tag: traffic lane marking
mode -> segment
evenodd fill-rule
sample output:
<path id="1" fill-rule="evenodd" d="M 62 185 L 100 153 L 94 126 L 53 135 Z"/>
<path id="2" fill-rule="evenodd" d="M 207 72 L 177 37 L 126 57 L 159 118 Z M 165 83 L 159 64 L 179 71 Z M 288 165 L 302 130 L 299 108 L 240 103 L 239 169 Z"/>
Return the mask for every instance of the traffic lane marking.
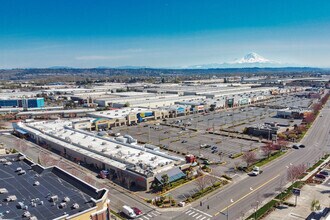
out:
<path id="1" fill-rule="evenodd" d="M 242 200 L 253 193 L 269 183 L 279 177 L 280 176 L 278 173 L 278 175 L 274 177 L 266 182 L 262 184 L 255 189 L 245 195 L 239 199 L 235 201 L 219 212 L 215 213 L 214 217 L 215 216 L 216 216 L 221 213 L 225 212 L 227 209 L 228 208 L 229 208 Z"/>

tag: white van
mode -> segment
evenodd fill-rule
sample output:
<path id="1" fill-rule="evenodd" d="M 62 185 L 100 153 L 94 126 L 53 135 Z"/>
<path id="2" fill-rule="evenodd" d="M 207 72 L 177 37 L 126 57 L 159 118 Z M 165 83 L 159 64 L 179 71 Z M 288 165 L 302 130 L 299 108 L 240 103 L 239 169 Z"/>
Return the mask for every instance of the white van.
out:
<path id="1" fill-rule="evenodd" d="M 131 218 L 135 218 L 136 216 L 136 214 L 135 214 L 133 209 L 131 207 L 124 205 L 122 208 L 122 212 L 126 215 Z"/>

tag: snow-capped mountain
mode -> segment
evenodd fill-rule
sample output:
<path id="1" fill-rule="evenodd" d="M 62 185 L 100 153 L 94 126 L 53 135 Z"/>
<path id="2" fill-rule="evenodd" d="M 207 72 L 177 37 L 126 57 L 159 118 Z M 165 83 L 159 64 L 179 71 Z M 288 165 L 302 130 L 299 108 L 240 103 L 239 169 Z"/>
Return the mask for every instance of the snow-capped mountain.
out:
<path id="1" fill-rule="evenodd" d="M 243 58 L 235 60 L 233 63 L 243 64 L 248 63 L 248 64 L 255 63 L 276 63 L 274 62 L 273 62 L 263 57 L 256 53 L 252 52 L 253 53 L 250 53 L 244 56 Z"/>
<path id="2" fill-rule="evenodd" d="M 232 68 L 261 67 L 279 67 L 284 65 L 281 63 L 267 59 L 256 53 L 252 52 L 239 59 L 237 59 L 231 62 L 217 63 L 205 64 L 195 65 L 187 67 L 185 68 L 199 69 L 220 68 Z"/>

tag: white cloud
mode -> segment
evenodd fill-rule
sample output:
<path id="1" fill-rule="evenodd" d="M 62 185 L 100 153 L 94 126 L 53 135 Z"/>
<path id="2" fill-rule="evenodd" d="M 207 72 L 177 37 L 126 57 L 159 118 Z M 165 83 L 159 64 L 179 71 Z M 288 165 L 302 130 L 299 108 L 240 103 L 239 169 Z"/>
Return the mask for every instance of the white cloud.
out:
<path id="1" fill-rule="evenodd" d="M 94 55 L 91 55 L 89 56 L 79 56 L 74 58 L 77 60 L 115 60 L 127 58 L 130 56 L 126 55 L 122 55 L 112 56 Z"/>

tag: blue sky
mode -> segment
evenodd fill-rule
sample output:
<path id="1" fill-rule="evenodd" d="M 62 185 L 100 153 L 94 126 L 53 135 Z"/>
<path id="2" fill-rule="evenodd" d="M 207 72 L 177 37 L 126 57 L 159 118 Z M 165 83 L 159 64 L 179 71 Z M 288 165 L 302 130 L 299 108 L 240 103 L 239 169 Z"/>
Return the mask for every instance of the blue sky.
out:
<path id="1" fill-rule="evenodd" d="M 269 59 L 284 63 L 308 66 L 330 67 L 330 0 L 202 0 L 100 0 L 96 1 L 88 0 L 0 0 L 0 68 L 35 67 L 65 66 L 78 67 L 119 66 L 132 65 L 158 67 L 176 67 L 207 63 L 216 63 L 229 62 L 250 52 L 255 52 Z"/>

